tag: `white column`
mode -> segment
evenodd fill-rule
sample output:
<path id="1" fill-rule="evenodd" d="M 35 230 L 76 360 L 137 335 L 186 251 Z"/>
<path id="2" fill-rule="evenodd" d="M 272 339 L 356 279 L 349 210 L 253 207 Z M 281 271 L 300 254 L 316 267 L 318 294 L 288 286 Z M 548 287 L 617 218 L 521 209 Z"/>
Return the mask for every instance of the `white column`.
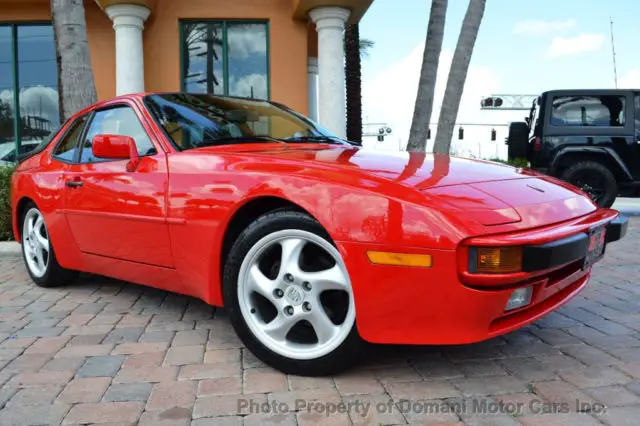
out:
<path id="1" fill-rule="evenodd" d="M 314 122 L 319 122 L 318 107 L 318 59 L 315 57 L 308 57 L 308 104 L 309 116 Z"/>
<path id="2" fill-rule="evenodd" d="M 145 91 L 144 77 L 143 39 L 142 34 L 144 23 L 150 15 L 150 10 L 144 6 L 129 4 L 115 4 L 106 8 L 106 13 L 113 22 L 113 27 L 115 31 L 116 41 L 116 94 L 120 95 Z"/>
<path id="3" fill-rule="evenodd" d="M 346 138 L 346 107 L 345 84 L 344 55 L 344 34 L 345 24 L 350 15 L 350 11 L 344 8 L 332 6 L 328 7 L 321 7 L 314 9 L 309 12 L 310 17 L 316 25 L 318 33 L 319 103 L 319 110 L 320 124 L 340 137 Z"/>

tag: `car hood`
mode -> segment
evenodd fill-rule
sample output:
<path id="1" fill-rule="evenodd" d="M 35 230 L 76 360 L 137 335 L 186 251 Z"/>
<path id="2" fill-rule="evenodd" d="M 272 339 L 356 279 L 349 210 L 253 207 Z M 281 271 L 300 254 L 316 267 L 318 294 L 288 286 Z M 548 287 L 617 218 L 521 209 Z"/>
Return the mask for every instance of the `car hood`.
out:
<path id="1" fill-rule="evenodd" d="M 372 176 L 416 189 L 433 200 L 437 200 L 437 206 L 467 221 L 472 217 L 485 226 L 519 223 L 519 228 L 540 226 L 572 219 L 590 213 L 598 209 L 591 200 L 578 190 L 565 183 L 533 171 L 492 162 L 454 157 L 449 155 L 401 152 L 389 152 L 321 145 L 306 146 L 292 145 L 277 145 L 251 153 L 260 156 L 267 156 L 284 161 L 291 160 L 297 164 L 312 163 L 322 167 L 329 167 L 355 173 L 354 177 L 365 175 Z"/>
<path id="2" fill-rule="evenodd" d="M 525 178 L 531 175 L 512 167 L 496 163 L 460 158 L 448 155 L 405 152 L 378 151 L 338 146 L 316 145 L 303 146 L 297 145 L 272 145 L 267 149 L 259 149 L 251 150 L 252 154 L 299 162 L 310 162 L 319 165 L 332 166 L 356 172 L 361 172 L 408 186 L 422 189 L 485 181 Z"/>

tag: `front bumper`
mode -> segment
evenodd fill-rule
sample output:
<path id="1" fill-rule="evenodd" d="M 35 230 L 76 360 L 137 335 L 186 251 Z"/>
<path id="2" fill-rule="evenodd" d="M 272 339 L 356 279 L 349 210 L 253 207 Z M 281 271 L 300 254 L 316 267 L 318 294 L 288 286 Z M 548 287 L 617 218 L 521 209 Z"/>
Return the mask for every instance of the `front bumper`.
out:
<path id="1" fill-rule="evenodd" d="M 501 245 L 517 244 L 528 247 L 526 257 L 532 266 L 529 271 L 498 278 L 498 286 L 490 277 L 459 272 L 468 260 L 468 252 L 464 250 L 429 250 L 418 248 L 401 248 L 404 253 L 430 253 L 434 261 L 431 268 L 414 268 L 371 264 L 365 255 L 368 250 L 399 251 L 398 247 L 383 247 L 371 244 L 338 242 L 350 273 L 355 298 L 357 329 L 364 340 L 377 343 L 412 344 L 462 344 L 482 341 L 518 329 L 546 315 L 569 301 L 587 285 L 591 274 L 591 266 L 583 267 L 589 229 L 603 225 L 607 227 L 606 244 L 616 241 L 625 236 L 628 220 L 612 210 L 601 209 L 593 214 L 560 224 L 532 230 L 470 239 L 472 244 Z M 532 286 L 532 301 L 523 307 L 505 313 L 505 307 L 514 289 Z"/>

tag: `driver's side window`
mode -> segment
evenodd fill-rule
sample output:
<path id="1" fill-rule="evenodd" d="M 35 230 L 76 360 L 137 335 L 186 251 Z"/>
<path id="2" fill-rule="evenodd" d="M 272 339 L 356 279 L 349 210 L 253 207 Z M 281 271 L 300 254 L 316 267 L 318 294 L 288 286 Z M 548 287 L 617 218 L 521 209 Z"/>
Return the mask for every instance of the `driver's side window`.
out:
<path id="1" fill-rule="evenodd" d="M 135 113 L 130 106 L 119 106 L 117 107 L 96 111 L 91 121 L 90 125 L 83 142 L 80 163 L 85 163 L 102 162 L 107 160 L 94 156 L 92 150 L 92 142 L 95 135 L 106 134 L 126 136 L 132 137 L 135 141 L 139 156 L 155 155 L 157 151 Z"/>

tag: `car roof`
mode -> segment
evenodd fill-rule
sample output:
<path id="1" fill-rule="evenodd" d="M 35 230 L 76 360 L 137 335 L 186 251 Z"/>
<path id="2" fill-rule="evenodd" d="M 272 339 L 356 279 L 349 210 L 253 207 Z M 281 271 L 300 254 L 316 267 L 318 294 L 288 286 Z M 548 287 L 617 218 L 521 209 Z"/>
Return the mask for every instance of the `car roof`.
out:
<path id="1" fill-rule="evenodd" d="M 542 95 L 567 94 L 578 94 L 595 95 L 605 93 L 610 94 L 615 93 L 619 93 L 636 92 L 640 91 L 640 89 L 606 89 L 559 89 L 547 91 L 543 92 Z"/>

